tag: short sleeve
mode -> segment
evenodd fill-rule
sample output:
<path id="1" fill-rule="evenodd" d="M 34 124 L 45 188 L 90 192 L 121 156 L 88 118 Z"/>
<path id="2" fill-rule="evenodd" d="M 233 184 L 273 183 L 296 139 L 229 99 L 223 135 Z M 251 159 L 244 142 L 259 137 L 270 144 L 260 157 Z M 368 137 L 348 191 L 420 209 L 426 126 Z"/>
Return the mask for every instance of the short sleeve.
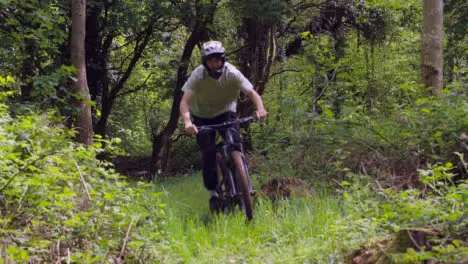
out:
<path id="1" fill-rule="evenodd" d="M 185 92 L 193 92 L 195 89 L 195 78 L 193 72 L 189 77 L 187 81 L 184 84 L 182 88 L 182 91 Z"/>
<path id="2" fill-rule="evenodd" d="M 238 70 L 236 69 L 235 73 L 238 84 L 241 90 L 244 94 L 246 94 L 252 90 L 253 90 L 253 86 L 251 82 Z"/>
<path id="3" fill-rule="evenodd" d="M 199 78 L 200 72 L 200 68 L 196 68 L 190 75 L 188 79 L 183 86 L 182 89 L 183 92 L 188 92 L 186 91 L 194 92 L 196 88 L 197 81 Z"/>

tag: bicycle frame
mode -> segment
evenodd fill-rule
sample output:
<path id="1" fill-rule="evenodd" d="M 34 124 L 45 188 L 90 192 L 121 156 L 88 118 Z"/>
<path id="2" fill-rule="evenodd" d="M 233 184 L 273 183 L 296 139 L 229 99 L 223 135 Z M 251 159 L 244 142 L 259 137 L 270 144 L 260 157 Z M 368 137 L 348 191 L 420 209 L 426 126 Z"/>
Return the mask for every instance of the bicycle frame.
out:
<path id="1" fill-rule="evenodd" d="M 233 129 L 231 129 L 233 124 L 243 124 L 252 122 L 258 118 L 255 117 L 248 117 L 216 125 L 210 125 L 198 127 L 199 131 L 202 132 L 205 130 L 214 130 L 219 131 L 225 129 L 225 135 L 222 142 L 216 145 L 217 155 L 219 154 L 225 170 L 221 172 L 222 178 L 218 185 L 218 190 L 224 203 L 224 209 L 229 209 L 233 202 L 237 203 L 241 206 L 244 206 L 238 201 L 243 199 L 238 199 L 241 194 L 240 190 L 238 188 L 238 184 L 235 180 L 234 174 L 234 166 L 232 158 L 232 154 L 235 149 L 233 148 L 234 142 L 232 133 L 240 133 L 240 131 Z M 244 165 L 247 166 L 247 162 L 243 152 L 242 144 L 240 151 Z M 248 172 L 248 170 L 246 170 L 250 192 L 252 193 L 252 189 Z M 224 190 L 220 189 L 224 186 Z"/>

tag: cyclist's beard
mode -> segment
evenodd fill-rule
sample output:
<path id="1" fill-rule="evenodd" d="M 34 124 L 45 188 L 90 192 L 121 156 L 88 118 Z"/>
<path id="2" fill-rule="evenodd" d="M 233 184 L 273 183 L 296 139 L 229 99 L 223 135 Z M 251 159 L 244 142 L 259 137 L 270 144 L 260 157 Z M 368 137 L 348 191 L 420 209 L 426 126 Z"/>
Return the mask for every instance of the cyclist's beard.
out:
<path id="1" fill-rule="evenodd" d="M 209 70 L 208 68 L 208 72 L 211 77 L 217 80 L 217 78 L 218 80 L 224 71 L 224 66 L 222 66 L 217 70 Z"/>

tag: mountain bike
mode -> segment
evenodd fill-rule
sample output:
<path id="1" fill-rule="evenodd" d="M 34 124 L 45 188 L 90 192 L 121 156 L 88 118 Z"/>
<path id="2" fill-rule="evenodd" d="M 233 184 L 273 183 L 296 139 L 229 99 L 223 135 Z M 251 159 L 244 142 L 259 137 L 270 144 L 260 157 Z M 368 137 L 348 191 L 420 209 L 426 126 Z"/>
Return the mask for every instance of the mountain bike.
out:
<path id="1" fill-rule="evenodd" d="M 237 205 L 244 213 L 248 220 L 253 219 L 253 208 L 252 197 L 255 193 L 251 185 L 247 161 L 241 145 L 241 151 L 234 149 L 233 133 L 240 133 L 240 131 L 232 128 L 232 126 L 238 124 L 240 125 L 250 123 L 258 119 L 256 116 L 252 116 L 215 125 L 198 126 L 199 133 L 207 132 L 212 130 L 224 132 L 224 140 L 216 145 L 217 155 L 218 178 L 222 178 L 218 182 L 217 190 L 219 198 L 219 212 L 228 213 L 233 211 Z"/>

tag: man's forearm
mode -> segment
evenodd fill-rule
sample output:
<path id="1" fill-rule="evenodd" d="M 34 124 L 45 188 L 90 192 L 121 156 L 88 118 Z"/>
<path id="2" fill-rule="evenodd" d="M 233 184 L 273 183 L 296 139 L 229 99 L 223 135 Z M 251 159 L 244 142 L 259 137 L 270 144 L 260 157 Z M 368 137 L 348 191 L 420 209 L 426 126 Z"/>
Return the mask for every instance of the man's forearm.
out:
<path id="1" fill-rule="evenodd" d="M 252 100 L 252 101 L 258 111 L 263 111 L 264 109 L 263 102 L 259 94 L 254 90 L 253 90 L 248 93 L 249 98 Z"/>
<path id="2" fill-rule="evenodd" d="M 189 102 L 190 104 L 191 95 L 189 94 L 184 94 L 184 95 L 181 101 L 179 109 L 181 117 L 186 125 L 191 123 L 190 115 Z"/>
<path id="3" fill-rule="evenodd" d="M 188 124 L 186 123 L 191 123 L 189 107 L 185 105 L 182 105 L 181 103 L 180 109 L 180 113 L 182 118 L 184 122 L 184 123 Z"/>

